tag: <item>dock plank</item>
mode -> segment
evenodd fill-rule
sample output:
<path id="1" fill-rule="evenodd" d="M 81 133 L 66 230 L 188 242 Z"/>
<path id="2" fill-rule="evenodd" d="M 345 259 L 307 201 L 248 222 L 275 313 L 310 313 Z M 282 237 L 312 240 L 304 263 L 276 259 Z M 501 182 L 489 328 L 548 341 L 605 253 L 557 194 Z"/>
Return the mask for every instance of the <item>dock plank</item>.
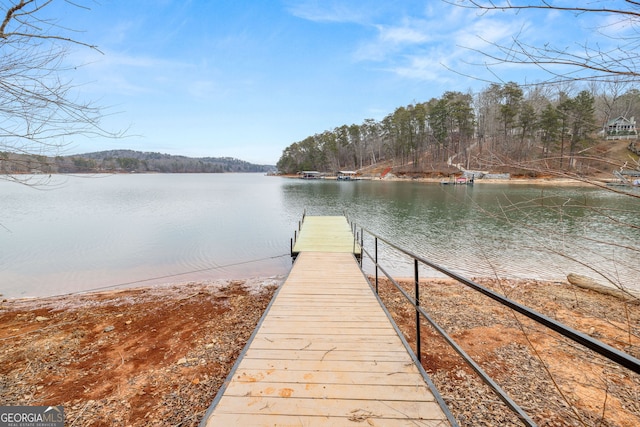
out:
<path id="1" fill-rule="evenodd" d="M 278 370 L 274 368 L 266 369 L 246 369 L 242 368 L 237 370 L 237 374 L 234 376 L 233 381 L 241 382 L 254 383 L 258 386 L 268 383 L 282 383 L 284 382 L 294 384 L 315 384 L 330 385 L 335 384 L 350 385 L 354 387 L 361 385 L 373 385 L 424 386 L 424 380 L 413 373 L 395 373 L 391 375 L 387 372 L 376 372 L 318 371 Z M 225 394 L 218 405 L 217 409 L 225 406 L 224 405 L 226 394 Z"/>
<path id="2" fill-rule="evenodd" d="M 324 404 L 318 405 L 316 399 L 305 399 L 289 397 L 283 398 L 279 396 L 273 397 L 251 396 L 228 396 L 226 406 L 220 410 L 221 414 L 227 413 L 238 414 L 253 414 L 258 410 L 260 414 L 283 415 L 296 414 L 301 417 L 325 416 L 330 417 L 348 417 L 354 414 L 360 414 L 368 419 L 383 419 L 406 418 L 406 414 L 412 414 L 412 418 L 420 420 L 437 418 L 442 409 L 434 402 L 412 401 L 399 401 L 372 399 L 361 400 L 349 399 L 322 399 Z"/>
<path id="3" fill-rule="evenodd" d="M 244 414 L 217 414 L 212 417 L 212 425 L 225 426 L 280 427 L 297 427 L 301 426 L 310 427 L 331 427 L 348 425 L 359 426 L 363 426 L 363 421 L 367 422 L 366 426 L 405 427 L 442 427 L 451 425 L 447 421 L 429 420 L 385 419 L 374 421 L 370 419 L 364 419 L 362 414 L 357 412 L 347 417 L 331 417 L 327 416 L 309 417 L 304 417 L 304 425 L 299 416 L 291 415 Z"/>
<path id="4" fill-rule="evenodd" d="M 283 359 L 266 361 L 260 358 L 251 358 L 245 356 L 244 361 L 243 368 L 248 369 L 261 369 L 265 368 L 269 370 L 274 369 L 278 370 L 310 372 L 369 372 L 378 370 L 389 375 L 394 375 L 398 373 L 418 373 L 413 363 L 407 364 L 406 361 L 399 360 L 387 361 L 371 361 L 353 360 L 341 361 L 326 360 L 322 359 L 318 360 Z"/>
<path id="5" fill-rule="evenodd" d="M 398 350 L 394 351 L 385 351 L 381 350 L 375 351 L 363 351 L 351 349 L 343 350 L 337 350 L 337 348 L 333 348 L 326 350 L 300 350 L 262 349 L 258 349 L 252 348 L 245 354 L 245 358 L 275 360 L 333 360 L 348 361 L 392 361 L 398 360 L 403 356 L 403 352 Z"/>
<path id="6" fill-rule="evenodd" d="M 356 386 L 343 384 L 333 384 L 329 387 L 325 384 L 317 384 L 277 383 L 273 382 L 262 384 L 256 387 L 255 383 L 233 382 L 227 390 L 227 395 L 260 397 L 288 395 L 292 397 L 312 399 L 338 399 L 365 400 L 378 398 L 383 395 L 387 401 L 411 401 L 434 402 L 433 398 L 420 392 L 420 386 L 410 385 L 362 385 Z"/>

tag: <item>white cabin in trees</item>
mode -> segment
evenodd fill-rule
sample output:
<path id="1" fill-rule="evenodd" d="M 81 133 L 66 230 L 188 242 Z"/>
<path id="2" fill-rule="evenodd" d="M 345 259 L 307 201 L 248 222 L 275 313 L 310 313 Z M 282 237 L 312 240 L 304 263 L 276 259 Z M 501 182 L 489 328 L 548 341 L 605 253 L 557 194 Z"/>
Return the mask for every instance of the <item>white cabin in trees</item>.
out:
<path id="1" fill-rule="evenodd" d="M 638 138 L 636 126 L 636 122 L 634 116 L 629 119 L 622 116 L 620 116 L 607 122 L 603 130 L 604 134 L 608 140 L 625 139 L 636 139 Z"/>

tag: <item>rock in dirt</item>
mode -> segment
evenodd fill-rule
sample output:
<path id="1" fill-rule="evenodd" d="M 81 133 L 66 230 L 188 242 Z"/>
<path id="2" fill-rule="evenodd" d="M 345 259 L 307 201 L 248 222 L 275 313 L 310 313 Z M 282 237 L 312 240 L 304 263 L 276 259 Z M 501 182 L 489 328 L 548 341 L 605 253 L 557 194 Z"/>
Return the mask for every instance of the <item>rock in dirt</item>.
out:
<path id="1" fill-rule="evenodd" d="M 627 290 L 614 288 L 609 286 L 602 285 L 592 278 L 573 273 L 569 273 L 567 277 L 568 282 L 573 285 L 586 289 L 601 293 L 602 294 L 613 296 L 625 300 L 630 300 L 637 299 L 639 296 Z"/>

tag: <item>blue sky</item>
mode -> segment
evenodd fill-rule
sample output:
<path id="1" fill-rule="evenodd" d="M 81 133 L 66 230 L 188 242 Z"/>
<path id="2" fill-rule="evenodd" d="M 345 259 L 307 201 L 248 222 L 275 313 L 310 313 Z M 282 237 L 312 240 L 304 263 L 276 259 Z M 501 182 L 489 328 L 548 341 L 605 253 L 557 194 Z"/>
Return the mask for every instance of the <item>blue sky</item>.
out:
<path id="1" fill-rule="evenodd" d="M 483 78 L 492 78 L 483 67 L 467 64 L 481 59 L 465 48 L 483 48 L 483 39 L 504 43 L 517 33 L 531 42 L 561 41 L 569 45 L 574 39 L 581 43 L 596 24 L 595 18 L 555 13 L 496 13 L 483 15 L 439 1 L 345 0 L 204 1 L 140 0 L 133 1 L 103 0 L 91 4 L 91 11 L 75 8 L 51 9 L 50 14 L 63 13 L 62 24 L 82 31 L 76 38 L 98 46 L 103 54 L 75 47 L 67 59 L 80 66 L 72 76 L 82 96 L 106 106 L 104 126 L 111 129 L 128 129 L 129 137 L 119 140 L 74 138 L 67 148 L 67 154 L 122 148 L 195 156 L 230 156 L 257 163 L 274 164 L 289 144 L 343 124 L 361 123 L 367 118 L 379 120 L 397 107 L 438 97 L 448 90 L 465 91 L 482 89 L 487 83 L 452 72 L 448 68 Z M 535 70 L 506 66 L 497 69 L 501 78 L 521 83 L 540 79 Z"/>

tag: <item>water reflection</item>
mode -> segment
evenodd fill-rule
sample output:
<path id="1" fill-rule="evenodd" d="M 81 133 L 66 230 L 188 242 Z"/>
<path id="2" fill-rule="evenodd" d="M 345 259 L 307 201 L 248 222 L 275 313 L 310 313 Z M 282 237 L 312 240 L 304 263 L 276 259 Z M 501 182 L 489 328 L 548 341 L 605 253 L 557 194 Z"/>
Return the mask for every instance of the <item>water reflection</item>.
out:
<path id="1" fill-rule="evenodd" d="M 412 182 L 344 182 L 316 181 L 312 182 L 294 182 L 283 185 L 284 202 L 317 215 L 340 214 L 343 209 L 359 224 L 421 256 L 468 276 L 499 276 L 563 280 L 568 273 L 580 273 L 629 287 L 638 287 L 637 243 L 640 239 L 638 200 L 592 188 L 572 187 L 545 187 L 525 185 L 489 184 L 470 186 L 449 186 Z M 413 266 L 394 253 L 387 253 L 389 269 L 395 274 L 410 276 Z M 433 272 L 424 272 L 429 275 L 438 275 Z"/>
<path id="2" fill-rule="evenodd" d="M 415 182 L 370 182 L 308 181 L 276 178 L 253 174 L 227 174 L 121 175 L 99 178 L 54 177 L 52 191 L 39 191 L 0 181 L 0 292 L 8 296 L 46 295 L 132 282 L 157 283 L 284 274 L 290 269 L 289 240 L 304 210 L 310 215 L 347 215 L 359 224 L 428 259 L 470 277 L 492 275 L 562 279 L 572 272 L 598 277 L 596 271 L 629 287 L 637 287 L 640 229 L 639 200 L 600 190 L 575 187 L 552 188 L 524 185 L 480 184 L 473 186 L 445 186 Z M 389 254 L 389 267 L 395 274 L 409 276 L 413 268 L 396 255 Z"/>

